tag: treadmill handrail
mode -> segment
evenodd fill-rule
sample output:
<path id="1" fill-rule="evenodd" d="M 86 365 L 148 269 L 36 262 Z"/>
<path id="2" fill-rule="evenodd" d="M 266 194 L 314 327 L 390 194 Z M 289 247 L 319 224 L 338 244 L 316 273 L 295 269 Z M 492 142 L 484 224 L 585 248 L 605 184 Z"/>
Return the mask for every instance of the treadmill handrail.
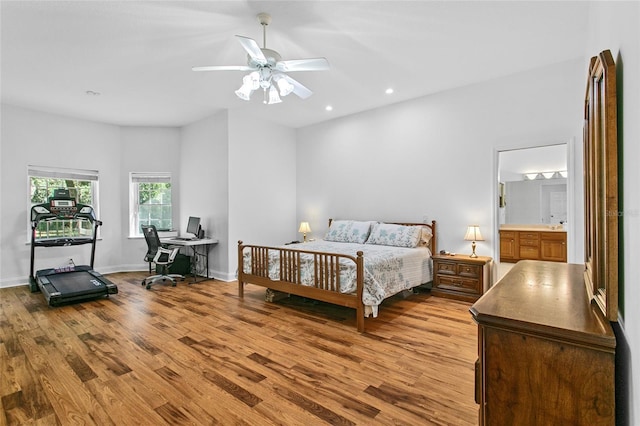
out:
<path id="1" fill-rule="evenodd" d="M 49 247 L 79 245 L 90 244 L 92 245 L 91 251 L 90 268 L 93 269 L 95 257 L 95 252 L 98 229 L 103 223 L 96 218 L 92 206 L 81 204 L 77 204 L 77 210 L 73 216 L 57 215 L 51 212 L 51 197 L 49 203 L 45 203 L 32 206 L 31 211 L 31 225 L 32 229 L 31 238 L 30 277 L 31 282 L 35 281 L 34 269 L 35 253 L 35 247 Z M 85 237 L 75 238 L 58 238 L 51 240 L 35 238 L 38 225 L 41 220 L 51 220 L 56 219 L 88 219 L 93 225 L 93 236 L 89 239 Z"/>

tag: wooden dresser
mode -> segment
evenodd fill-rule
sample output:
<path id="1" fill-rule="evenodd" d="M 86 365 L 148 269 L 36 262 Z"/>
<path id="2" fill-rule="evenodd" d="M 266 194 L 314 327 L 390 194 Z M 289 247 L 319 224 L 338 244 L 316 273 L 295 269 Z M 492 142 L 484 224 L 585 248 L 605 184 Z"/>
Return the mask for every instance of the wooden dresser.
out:
<path id="1" fill-rule="evenodd" d="M 610 324 L 594 304 L 589 302 L 583 277 L 584 265 L 524 260 L 516 265 L 471 307 L 470 311 L 478 326 L 478 344 L 479 358 L 476 365 L 476 402 L 480 404 L 480 425 L 613 425 L 615 421 L 614 378 L 615 338 Z"/>
<path id="2" fill-rule="evenodd" d="M 514 263 L 524 259 L 533 260 L 540 260 L 560 262 L 567 262 L 567 257 L 566 232 L 562 231 L 549 231 L 500 229 L 500 261 Z"/>

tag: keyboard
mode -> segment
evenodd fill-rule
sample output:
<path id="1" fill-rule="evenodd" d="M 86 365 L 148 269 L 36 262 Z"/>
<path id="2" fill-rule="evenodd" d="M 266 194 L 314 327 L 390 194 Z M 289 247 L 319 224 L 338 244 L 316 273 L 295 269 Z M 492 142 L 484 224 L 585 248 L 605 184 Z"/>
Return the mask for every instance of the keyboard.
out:
<path id="1" fill-rule="evenodd" d="M 194 237 L 176 237 L 175 240 L 184 241 L 192 241 L 197 239 Z"/>

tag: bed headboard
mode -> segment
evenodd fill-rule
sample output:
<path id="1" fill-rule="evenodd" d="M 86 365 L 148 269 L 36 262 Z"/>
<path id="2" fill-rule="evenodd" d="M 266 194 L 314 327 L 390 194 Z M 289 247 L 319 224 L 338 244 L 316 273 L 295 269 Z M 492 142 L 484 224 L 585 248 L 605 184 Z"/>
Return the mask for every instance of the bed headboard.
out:
<path id="1" fill-rule="evenodd" d="M 432 254 L 437 254 L 436 247 L 437 249 L 436 226 L 436 221 L 432 220 L 430 224 L 428 223 L 418 223 L 396 222 L 384 222 L 398 225 L 411 226 L 420 226 L 427 227 L 431 229 L 432 237 L 429 244 L 430 249 Z M 328 222 L 330 227 L 333 220 L 331 217 Z"/>

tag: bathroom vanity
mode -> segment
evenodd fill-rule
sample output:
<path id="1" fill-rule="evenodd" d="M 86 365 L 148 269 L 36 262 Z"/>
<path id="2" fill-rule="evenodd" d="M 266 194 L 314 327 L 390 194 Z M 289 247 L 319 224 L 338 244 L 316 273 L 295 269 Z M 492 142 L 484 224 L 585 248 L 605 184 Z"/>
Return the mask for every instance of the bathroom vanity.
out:
<path id="1" fill-rule="evenodd" d="M 559 262 L 567 262 L 567 235 L 565 230 L 561 227 L 552 227 L 548 225 L 502 225 L 499 231 L 500 235 L 500 262 L 506 262 L 515 263 L 521 260 L 541 260 Z"/>

